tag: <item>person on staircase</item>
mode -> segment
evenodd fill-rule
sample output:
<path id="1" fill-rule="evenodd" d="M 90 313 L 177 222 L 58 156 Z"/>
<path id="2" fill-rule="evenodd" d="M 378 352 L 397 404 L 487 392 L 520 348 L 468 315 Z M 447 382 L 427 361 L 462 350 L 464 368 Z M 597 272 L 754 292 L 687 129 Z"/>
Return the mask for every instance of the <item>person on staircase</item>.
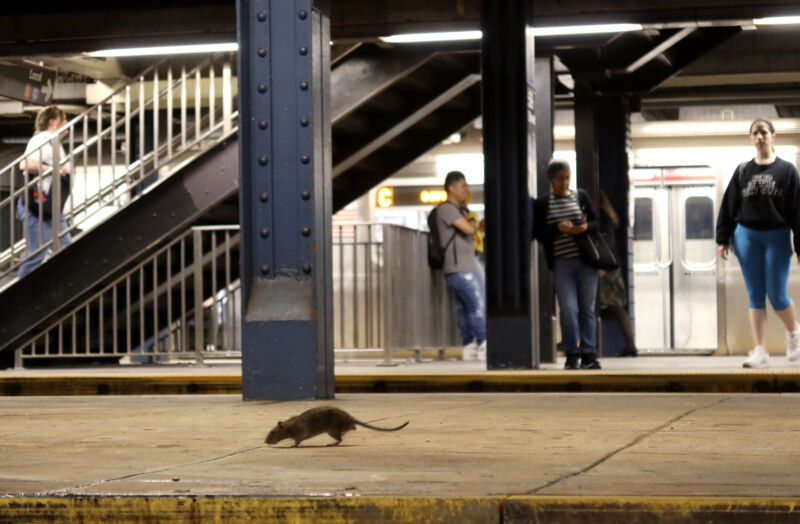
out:
<path id="1" fill-rule="evenodd" d="M 50 199 L 53 194 L 53 174 L 57 173 L 61 183 L 61 201 L 58 206 L 59 211 L 63 210 L 63 205 L 70 193 L 71 166 L 69 162 L 61 164 L 66 156 L 63 146 L 59 146 L 60 166 L 53 166 L 54 158 L 52 140 L 67 123 L 65 112 L 54 104 L 41 109 L 37 115 L 34 135 L 28 143 L 25 153 L 26 157 L 19 164 L 20 171 L 29 173 L 29 180 L 52 169 L 52 173 L 45 176 L 27 189 L 27 207 L 24 193 L 17 201 L 17 217 L 27 224 L 27 233 L 26 256 L 19 269 L 18 278 L 22 279 L 38 267 L 51 253 L 51 248 L 40 249 L 53 240 L 52 203 Z M 59 239 L 62 248 L 70 245 L 72 241 L 65 216 L 60 211 L 60 230 Z M 67 130 L 60 132 L 60 139 L 64 139 Z"/>

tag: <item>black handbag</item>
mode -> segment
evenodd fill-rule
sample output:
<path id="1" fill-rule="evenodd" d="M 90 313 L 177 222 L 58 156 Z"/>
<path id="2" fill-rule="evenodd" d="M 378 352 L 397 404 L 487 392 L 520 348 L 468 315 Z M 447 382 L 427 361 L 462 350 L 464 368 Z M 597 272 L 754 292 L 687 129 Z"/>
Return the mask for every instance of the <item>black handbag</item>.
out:
<path id="1" fill-rule="evenodd" d="M 593 267 L 607 271 L 611 271 L 619 268 L 619 264 L 613 250 L 609 246 L 603 234 L 598 231 L 591 231 L 576 236 L 576 240 L 580 248 L 584 262 Z"/>
<path id="2" fill-rule="evenodd" d="M 37 186 L 35 185 L 28 188 L 28 209 L 37 219 L 40 215 L 40 210 L 42 218 L 47 219 L 52 218 L 52 207 L 50 199 L 50 191 L 46 192 L 40 192 Z"/>
<path id="3" fill-rule="evenodd" d="M 52 218 L 52 204 L 51 200 L 52 188 L 52 184 L 47 192 L 40 192 L 37 183 L 28 187 L 28 208 L 31 214 L 38 218 L 41 209 L 41 217 L 48 220 Z M 67 196 L 70 194 L 70 176 L 60 176 L 61 184 L 61 211 L 63 211 Z"/>

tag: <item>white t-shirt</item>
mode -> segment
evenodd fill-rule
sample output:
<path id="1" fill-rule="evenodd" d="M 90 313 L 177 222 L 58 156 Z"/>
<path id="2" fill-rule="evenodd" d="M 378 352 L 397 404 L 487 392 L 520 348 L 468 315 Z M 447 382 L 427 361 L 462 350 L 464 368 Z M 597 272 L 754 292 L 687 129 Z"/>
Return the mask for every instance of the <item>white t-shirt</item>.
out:
<path id="1" fill-rule="evenodd" d="M 55 134 L 44 131 L 33 136 L 28 144 L 24 154 L 29 156 L 40 164 L 53 165 L 53 150 L 51 141 Z M 42 178 L 39 187 L 42 192 L 47 193 L 51 187 L 52 181 L 51 175 Z M 62 144 L 60 147 L 60 159 L 63 163 L 66 154 Z M 72 173 L 72 168 L 71 163 L 67 165 L 68 172 Z M 66 199 L 66 194 L 61 197 Z"/>

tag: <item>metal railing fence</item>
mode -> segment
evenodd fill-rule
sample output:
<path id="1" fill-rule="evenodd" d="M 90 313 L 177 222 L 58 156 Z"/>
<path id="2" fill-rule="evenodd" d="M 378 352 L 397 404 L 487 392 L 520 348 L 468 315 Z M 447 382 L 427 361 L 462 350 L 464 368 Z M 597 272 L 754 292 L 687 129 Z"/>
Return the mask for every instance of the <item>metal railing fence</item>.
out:
<path id="1" fill-rule="evenodd" d="M 384 361 L 389 364 L 392 360 L 392 351 L 402 349 L 439 349 L 462 346 L 456 323 L 454 295 L 447 287 L 441 270 L 431 270 L 427 261 L 427 232 L 394 225 L 384 227 L 383 249 L 384 253 L 384 321 L 386 328 L 384 347 Z"/>
<path id="2" fill-rule="evenodd" d="M 190 356 L 200 362 L 207 357 L 237 355 L 241 348 L 241 336 L 238 326 L 240 294 L 238 256 L 239 226 L 207 226 L 192 228 L 58 318 L 21 346 L 16 352 L 17 366 L 23 366 L 23 360 L 53 358 L 109 358 L 130 356 L 133 361 L 160 361 Z"/>
<path id="3" fill-rule="evenodd" d="M 339 349 L 365 349 L 382 348 L 384 341 L 383 305 L 382 301 L 383 247 L 383 233 L 386 226 L 378 224 L 333 225 L 332 246 L 334 310 L 334 346 Z"/>
<path id="4" fill-rule="evenodd" d="M 183 67 L 177 73 L 166 59 L 151 66 L 130 83 L 117 89 L 103 100 L 72 119 L 45 144 L 21 156 L 0 169 L 0 179 L 8 181 L 8 190 L 0 200 L 0 211 L 7 219 L 0 222 L 9 228 L 7 244 L 0 246 L 0 280 L 14 271 L 27 259 L 44 251 L 60 251 L 66 233 L 76 238 L 142 194 L 147 187 L 175 170 L 175 163 L 185 161 L 187 155 L 206 149 L 235 130 L 237 118 L 234 84 L 231 74 L 231 55 L 215 55 L 204 60 L 188 71 Z M 35 247 L 27 245 L 28 224 L 23 220 L 21 237 L 16 223 L 17 205 L 21 201 L 23 207 L 38 211 L 40 240 L 43 232 L 43 218 L 52 215 L 53 239 Z M 68 194 L 61 194 L 61 184 L 51 184 L 53 173 L 68 172 L 71 180 Z M 30 168 L 27 159 L 31 158 L 41 165 L 52 151 L 51 167 L 42 173 Z M 47 186 L 52 186 L 48 204 L 37 205 L 32 194 L 46 192 Z M 60 228 L 62 212 L 68 224 L 64 231 Z M 223 103 L 217 102 L 219 92 Z"/>
<path id="5" fill-rule="evenodd" d="M 211 357 L 241 357 L 241 291 L 239 277 L 239 225 L 194 227 L 169 243 L 70 310 L 61 315 L 18 348 L 16 366 L 22 367 L 25 361 L 40 359 L 130 358 L 133 362 L 156 362 L 188 358 L 200 363 Z M 393 351 L 401 349 L 440 349 L 459 345 L 452 295 L 447 289 L 442 274 L 429 270 L 426 257 L 427 233 L 393 225 L 353 224 L 333 226 L 333 268 L 334 344 L 336 349 L 383 349 L 385 361 L 391 361 Z"/>

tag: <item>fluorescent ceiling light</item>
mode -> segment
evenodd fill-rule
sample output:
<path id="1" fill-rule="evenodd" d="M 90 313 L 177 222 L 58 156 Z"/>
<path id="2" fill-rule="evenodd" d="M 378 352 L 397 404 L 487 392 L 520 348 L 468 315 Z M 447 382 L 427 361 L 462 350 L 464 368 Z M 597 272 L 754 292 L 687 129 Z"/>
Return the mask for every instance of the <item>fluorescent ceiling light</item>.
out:
<path id="1" fill-rule="evenodd" d="M 148 56 L 174 54 L 205 53 L 215 52 L 238 51 L 238 43 L 232 42 L 230 43 L 200 44 L 194 45 L 161 46 L 151 47 L 112 49 L 90 52 L 88 56 L 99 57 Z"/>
<path id="2" fill-rule="evenodd" d="M 587 34 L 594 34 L 633 31 L 641 30 L 642 26 L 638 24 L 604 24 L 600 25 L 569 26 L 551 27 L 541 27 L 533 28 L 531 32 L 533 36 L 561 36 Z M 455 32 L 419 33 L 401 34 L 379 38 L 384 41 L 391 43 L 409 43 L 443 41 L 470 40 L 482 38 L 482 31 L 459 31 Z"/>
<path id="3" fill-rule="evenodd" d="M 532 28 L 532 32 L 533 36 L 561 36 L 587 34 L 595 34 L 634 31 L 642 30 L 644 28 L 639 24 L 602 24 L 598 25 L 568 26 L 546 27 L 536 27 Z"/>
<path id="4" fill-rule="evenodd" d="M 773 17 L 757 19 L 753 19 L 753 23 L 757 25 L 772 25 L 795 24 L 800 24 L 800 16 L 785 16 L 781 17 Z"/>
<path id="5" fill-rule="evenodd" d="M 480 39 L 482 36 L 482 31 L 457 31 L 455 32 L 417 33 L 403 34 L 394 35 L 386 37 L 380 37 L 381 40 L 391 43 L 409 43 L 424 42 L 445 41 L 468 40 Z"/>

